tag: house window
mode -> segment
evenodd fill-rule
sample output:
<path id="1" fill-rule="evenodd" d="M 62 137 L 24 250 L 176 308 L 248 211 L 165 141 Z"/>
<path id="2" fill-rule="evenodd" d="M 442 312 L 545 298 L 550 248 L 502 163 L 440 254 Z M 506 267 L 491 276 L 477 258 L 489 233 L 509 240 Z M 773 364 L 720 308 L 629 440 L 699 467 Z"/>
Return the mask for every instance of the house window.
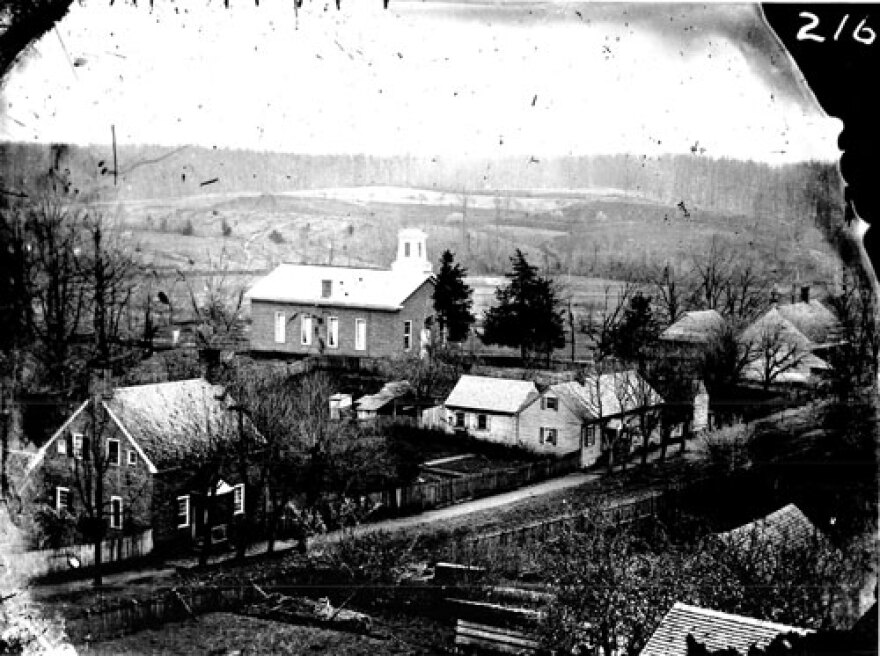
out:
<path id="1" fill-rule="evenodd" d="M 544 397 L 544 409 L 549 410 L 558 411 L 558 399 L 554 397 Z"/>
<path id="2" fill-rule="evenodd" d="M 60 511 L 60 510 L 64 509 L 68 511 L 72 510 L 72 497 L 69 489 L 65 487 L 56 487 L 55 502 L 56 510 Z"/>
<path id="3" fill-rule="evenodd" d="M 408 351 L 412 346 L 412 321 L 404 321 L 404 349 Z"/>
<path id="4" fill-rule="evenodd" d="M 286 325 L 285 314 L 282 312 L 275 312 L 275 342 L 281 344 L 286 343 Z"/>
<path id="5" fill-rule="evenodd" d="M 322 287 L 321 298 L 330 298 L 332 291 L 332 280 L 326 279 L 322 281 Z"/>
<path id="6" fill-rule="evenodd" d="M 338 348 L 339 344 L 339 338 L 338 333 L 339 323 L 337 317 L 328 317 L 327 336 L 327 344 L 329 348 Z"/>
<path id="7" fill-rule="evenodd" d="M 477 430 L 482 430 L 484 431 L 489 429 L 489 419 L 488 415 L 484 414 L 478 414 L 477 417 L 477 427 L 476 425 Z"/>
<path id="8" fill-rule="evenodd" d="M 465 412 L 455 412 L 455 428 L 465 428 Z"/>
<path id="9" fill-rule="evenodd" d="M 177 524 L 178 528 L 188 527 L 190 524 L 190 497 L 188 495 L 177 497 Z"/>
<path id="10" fill-rule="evenodd" d="M 73 454 L 75 458 L 89 460 L 90 444 L 89 438 L 80 433 L 73 433 Z"/>
<path id="11" fill-rule="evenodd" d="M 245 489 L 244 484 L 239 484 L 233 487 L 233 515 L 244 514 L 245 510 L 245 503 L 244 499 L 245 495 Z"/>
<path id="12" fill-rule="evenodd" d="M 301 317 L 301 345 L 308 346 L 312 344 L 313 322 L 313 317 L 305 315 Z"/>
<path id="13" fill-rule="evenodd" d="M 56 442 L 57 444 L 57 453 L 59 454 L 66 455 L 68 452 L 68 448 L 67 439 L 66 435 L 60 435 Z"/>
<path id="14" fill-rule="evenodd" d="M 544 444 L 557 445 L 557 428 L 551 428 L 541 427 L 540 430 L 540 443 Z"/>
<path id="15" fill-rule="evenodd" d="M 410 257 L 410 243 L 405 241 L 404 246 L 404 257 Z"/>
<path id="16" fill-rule="evenodd" d="M 417 247 L 418 252 L 418 256 L 421 257 L 422 255 L 422 243 L 420 242 L 418 242 Z"/>
<path id="17" fill-rule="evenodd" d="M 110 528 L 115 529 L 121 529 L 122 527 L 123 511 L 122 498 L 117 496 L 111 496 Z"/>
<path id="18" fill-rule="evenodd" d="M 594 446 L 596 443 L 596 433 L 597 427 L 594 425 L 590 425 L 585 427 L 585 446 L 588 447 Z"/>
<path id="19" fill-rule="evenodd" d="M 119 440 L 115 439 L 107 439 L 107 456 L 109 464 L 116 466 L 121 465 L 121 453 Z"/>
<path id="20" fill-rule="evenodd" d="M 129 450 L 127 453 L 127 460 L 128 466 L 136 466 L 137 462 L 137 453 L 133 450 Z"/>
<path id="21" fill-rule="evenodd" d="M 362 319 L 355 319 L 355 350 L 366 350 L 366 320 Z"/>

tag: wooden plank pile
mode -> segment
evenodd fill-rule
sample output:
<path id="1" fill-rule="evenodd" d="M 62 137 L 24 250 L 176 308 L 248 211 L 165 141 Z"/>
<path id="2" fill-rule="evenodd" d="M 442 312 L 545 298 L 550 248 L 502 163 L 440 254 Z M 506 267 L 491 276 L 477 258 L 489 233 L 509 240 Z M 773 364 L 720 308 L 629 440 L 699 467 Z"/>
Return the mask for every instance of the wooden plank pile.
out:
<path id="1" fill-rule="evenodd" d="M 524 608 L 516 608 L 492 603 L 453 599 L 446 599 L 452 612 L 457 617 L 455 636 L 456 649 L 461 653 L 538 655 L 544 653 L 536 636 L 537 625 L 543 617 L 543 612 Z"/>

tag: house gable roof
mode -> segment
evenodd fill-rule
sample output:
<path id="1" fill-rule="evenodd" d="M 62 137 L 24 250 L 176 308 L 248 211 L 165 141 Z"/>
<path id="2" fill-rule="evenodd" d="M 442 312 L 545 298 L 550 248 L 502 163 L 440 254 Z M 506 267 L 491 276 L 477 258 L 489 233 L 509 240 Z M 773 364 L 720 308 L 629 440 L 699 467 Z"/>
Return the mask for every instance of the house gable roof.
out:
<path id="1" fill-rule="evenodd" d="M 661 333 L 660 339 L 667 341 L 681 342 L 697 344 L 706 344 L 722 332 L 726 325 L 724 318 L 715 310 L 709 310 L 693 311 L 687 312 L 680 318 Z"/>
<path id="2" fill-rule="evenodd" d="M 49 450 L 55 443 L 70 427 L 88 406 L 91 401 L 87 400 L 82 403 L 36 453 L 29 462 L 23 477 L 27 478 L 42 462 Z M 149 472 L 154 475 L 158 469 L 126 428 L 110 410 L 105 402 L 101 403 L 107 409 L 111 420 L 122 432 L 145 462 Z"/>
<path id="3" fill-rule="evenodd" d="M 534 382 L 530 381 L 467 375 L 462 375 L 444 404 L 448 407 L 463 408 L 511 415 L 516 414 L 527 405 L 539 397 L 539 391 Z"/>
<path id="4" fill-rule="evenodd" d="M 628 413 L 643 407 L 652 407 L 664 403 L 661 395 L 635 370 L 624 371 L 588 376 L 583 384 L 574 381 L 551 386 L 549 390 L 558 395 L 563 401 L 581 420 L 586 421 Z"/>
<path id="5" fill-rule="evenodd" d="M 805 629 L 702 608 L 681 603 L 676 603 L 665 616 L 641 652 L 641 656 L 687 656 L 687 644 L 686 640 L 688 633 L 712 651 L 734 648 L 740 653 L 745 654 L 753 644 L 765 648 L 777 635 L 794 632 L 804 634 L 812 632 Z"/>
<path id="6" fill-rule="evenodd" d="M 400 310 L 407 299 L 428 281 L 433 281 L 431 274 L 414 271 L 310 265 L 283 263 L 259 280 L 248 291 L 245 297 L 251 300 L 313 305 L 329 307 L 351 307 L 395 311 Z M 323 281 L 330 281 L 330 296 L 323 296 Z"/>

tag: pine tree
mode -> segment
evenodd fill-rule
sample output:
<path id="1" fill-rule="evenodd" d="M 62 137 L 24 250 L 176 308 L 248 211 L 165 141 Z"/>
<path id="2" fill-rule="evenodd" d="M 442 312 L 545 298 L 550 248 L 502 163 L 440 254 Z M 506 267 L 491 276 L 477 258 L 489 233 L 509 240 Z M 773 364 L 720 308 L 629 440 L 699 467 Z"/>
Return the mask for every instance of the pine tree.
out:
<path id="1" fill-rule="evenodd" d="M 557 294 L 557 289 L 552 280 L 539 276 L 537 268 L 529 263 L 520 249 L 511 257 L 512 271 L 506 274 L 510 284 L 496 289 L 497 305 L 486 311 L 482 339 L 483 343 L 520 348 L 523 360 L 529 361 L 535 354 L 543 354 L 548 361 L 553 350 L 565 346 L 563 314 Z"/>
<path id="2" fill-rule="evenodd" d="M 444 341 L 459 342 L 464 340 L 469 333 L 475 318 L 471 311 L 472 303 L 472 289 L 464 280 L 467 273 L 467 269 L 454 262 L 454 253 L 446 249 L 441 256 L 440 269 L 436 277 L 433 298 L 435 312 L 440 332 Z"/>
<path id="3" fill-rule="evenodd" d="M 629 305 L 624 311 L 621 321 L 616 328 L 614 338 L 616 355 L 625 360 L 635 360 L 640 356 L 645 348 L 653 343 L 659 334 L 659 326 L 653 314 L 650 297 L 640 292 L 636 292 L 630 299 Z"/>

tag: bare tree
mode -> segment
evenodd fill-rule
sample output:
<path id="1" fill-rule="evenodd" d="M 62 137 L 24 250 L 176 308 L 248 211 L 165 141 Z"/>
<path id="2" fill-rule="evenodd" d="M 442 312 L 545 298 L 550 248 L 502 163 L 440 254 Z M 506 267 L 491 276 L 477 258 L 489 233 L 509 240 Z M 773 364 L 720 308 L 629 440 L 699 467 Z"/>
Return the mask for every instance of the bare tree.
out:
<path id="1" fill-rule="evenodd" d="M 82 320 L 87 310 L 87 288 L 83 277 L 84 271 L 79 259 L 83 249 L 83 227 L 86 216 L 84 211 L 71 207 L 52 197 L 47 197 L 33 203 L 27 210 L 26 228 L 27 232 L 26 245 L 31 260 L 29 292 L 35 307 L 32 329 L 37 343 L 36 352 L 46 371 L 47 382 L 55 389 L 66 389 L 71 383 L 71 369 L 77 368 L 77 359 L 73 357 L 73 344 L 82 327 Z"/>
<path id="2" fill-rule="evenodd" d="M 614 354 L 616 349 L 617 329 L 624 316 L 630 300 L 638 290 L 637 284 L 627 281 L 613 293 L 610 286 L 606 286 L 604 293 L 604 303 L 602 309 L 598 311 L 592 307 L 586 324 L 582 326 L 582 332 L 586 334 L 593 343 L 596 360 L 601 360 Z"/>
<path id="3" fill-rule="evenodd" d="M 736 262 L 736 255 L 733 251 L 722 244 L 716 235 L 712 238 L 708 250 L 703 254 L 694 258 L 693 265 L 693 272 L 695 280 L 694 298 L 695 304 L 706 309 L 723 310 L 725 298 L 728 294 Z"/>
<path id="4" fill-rule="evenodd" d="M 189 299 L 190 309 L 199 324 L 198 337 L 206 347 L 219 347 L 239 338 L 243 325 L 242 314 L 246 289 L 244 285 L 234 281 L 226 249 L 224 248 L 216 259 L 208 256 L 205 272 L 178 270 L 178 275 L 186 286 Z M 200 280 L 202 284 L 201 292 L 196 292 L 196 283 Z"/>
<path id="5" fill-rule="evenodd" d="M 676 272 L 674 267 L 669 262 L 655 270 L 652 276 L 653 288 L 656 292 L 654 299 L 661 309 L 663 319 L 667 326 L 677 321 L 684 313 L 687 300 L 693 294 L 689 287 L 689 280 L 687 276 Z"/>
<path id="6" fill-rule="evenodd" d="M 723 306 L 719 309 L 728 319 L 736 325 L 741 325 L 752 320 L 762 311 L 766 308 L 770 301 L 770 284 L 765 272 L 751 262 L 735 266 L 731 272 L 724 291 Z"/>
<path id="7" fill-rule="evenodd" d="M 746 341 L 745 348 L 755 356 L 746 367 L 757 373 L 764 389 L 768 390 L 772 383 L 782 375 L 800 366 L 809 354 L 809 350 L 805 346 L 790 338 L 786 333 L 784 326 L 780 324 L 768 324 L 761 327 L 757 335 L 751 338 L 743 337 Z"/>
<path id="8" fill-rule="evenodd" d="M 645 466 L 647 462 L 650 440 L 651 436 L 660 425 L 661 415 L 659 409 L 662 399 L 645 377 L 638 371 L 634 369 L 628 372 L 622 372 L 620 386 L 624 388 L 620 393 L 630 405 L 628 406 L 637 411 L 639 433 L 642 439 L 641 465 Z"/>

